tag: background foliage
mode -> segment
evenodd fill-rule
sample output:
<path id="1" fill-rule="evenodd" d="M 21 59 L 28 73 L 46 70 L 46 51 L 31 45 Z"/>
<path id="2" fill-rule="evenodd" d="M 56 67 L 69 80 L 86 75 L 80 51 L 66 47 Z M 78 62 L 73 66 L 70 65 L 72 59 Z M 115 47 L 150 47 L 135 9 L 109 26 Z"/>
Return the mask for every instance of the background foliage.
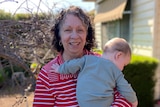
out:
<path id="1" fill-rule="evenodd" d="M 123 72 L 124 72 L 125 77 L 131 84 L 135 91 L 137 95 L 138 99 L 139 102 L 138 107 L 154 107 L 154 87 L 156 82 L 155 75 L 156 69 L 158 65 L 158 61 L 156 59 L 149 57 L 136 55 L 132 55 L 132 59 L 130 64 L 126 66 Z"/>

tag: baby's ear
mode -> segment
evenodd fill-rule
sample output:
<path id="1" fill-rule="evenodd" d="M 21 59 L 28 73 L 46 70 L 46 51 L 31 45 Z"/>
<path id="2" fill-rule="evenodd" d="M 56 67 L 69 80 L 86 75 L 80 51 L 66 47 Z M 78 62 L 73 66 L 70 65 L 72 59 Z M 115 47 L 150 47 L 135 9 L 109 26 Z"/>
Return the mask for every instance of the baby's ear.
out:
<path id="1" fill-rule="evenodd" d="M 120 51 L 118 51 L 115 55 L 115 59 L 117 60 L 118 59 L 122 56 L 123 53 Z"/>

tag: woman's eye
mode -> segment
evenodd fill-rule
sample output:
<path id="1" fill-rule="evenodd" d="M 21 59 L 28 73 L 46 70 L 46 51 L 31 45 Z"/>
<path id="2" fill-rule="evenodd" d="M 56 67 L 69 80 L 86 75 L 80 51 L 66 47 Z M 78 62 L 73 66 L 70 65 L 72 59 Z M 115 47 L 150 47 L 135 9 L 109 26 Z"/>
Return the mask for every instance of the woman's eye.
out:
<path id="1" fill-rule="evenodd" d="M 69 29 L 64 30 L 67 32 L 72 31 Z"/>
<path id="2" fill-rule="evenodd" d="M 79 29 L 78 32 L 83 32 L 83 30 L 81 29 Z"/>

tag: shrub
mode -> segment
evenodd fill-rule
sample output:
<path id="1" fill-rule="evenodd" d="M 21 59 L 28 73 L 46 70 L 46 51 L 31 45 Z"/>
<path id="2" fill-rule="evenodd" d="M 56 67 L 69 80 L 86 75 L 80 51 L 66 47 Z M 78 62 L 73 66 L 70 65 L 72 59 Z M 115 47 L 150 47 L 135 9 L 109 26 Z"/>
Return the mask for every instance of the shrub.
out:
<path id="1" fill-rule="evenodd" d="M 97 54 L 102 54 L 102 50 L 95 48 L 94 47 L 93 52 L 99 53 Z"/>
<path id="2" fill-rule="evenodd" d="M 138 107 L 154 107 L 154 88 L 156 80 L 154 78 L 156 68 L 158 65 L 158 61 L 155 59 L 150 57 L 135 55 L 133 55 L 132 58 L 131 63 L 125 67 L 124 72 L 125 77 L 131 84 L 137 95 L 138 99 L 139 102 Z"/>
<path id="3" fill-rule="evenodd" d="M 3 74 L 2 76 L 2 72 L 4 71 L 0 70 L 0 89 L 3 84 L 4 80 Z"/>
<path id="4" fill-rule="evenodd" d="M 17 15 L 16 13 L 14 17 L 15 19 L 16 20 L 28 20 L 32 17 L 31 14 L 23 13 L 17 13 Z"/>
<path id="5" fill-rule="evenodd" d="M 11 67 L 6 67 L 4 68 L 6 76 L 9 78 L 13 77 L 12 76 L 12 71 Z M 26 71 L 22 68 L 18 66 L 13 65 L 15 66 L 13 66 L 13 71 L 16 72 L 23 72 Z M 26 73 L 26 75 L 27 75 L 27 74 Z"/>
<path id="6" fill-rule="evenodd" d="M 0 20 L 8 20 L 12 19 L 12 17 L 11 13 L 7 12 L 5 12 L 5 11 L 0 9 Z"/>

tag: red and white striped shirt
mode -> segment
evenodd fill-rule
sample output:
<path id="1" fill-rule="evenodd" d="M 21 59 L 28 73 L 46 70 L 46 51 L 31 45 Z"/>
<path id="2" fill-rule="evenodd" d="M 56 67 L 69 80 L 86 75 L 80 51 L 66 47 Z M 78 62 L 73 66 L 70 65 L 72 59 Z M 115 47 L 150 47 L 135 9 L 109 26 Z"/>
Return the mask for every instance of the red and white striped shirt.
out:
<path id="1" fill-rule="evenodd" d="M 79 107 L 78 104 L 76 97 L 76 91 L 77 75 L 78 77 L 77 73 L 75 74 L 61 74 L 50 71 L 52 70 L 51 67 L 54 63 L 62 64 L 64 61 L 63 62 L 62 57 L 59 53 L 59 55 L 43 67 L 40 72 L 37 80 L 35 92 L 33 104 L 33 107 Z M 127 100 L 122 97 L 117 91 L 115 94 L 115 100 L 112 105 L 112 107 L 131 107 Z M 94 53 L 88 52 L 85 53 L 88 54 L 93 54 L 94 56 Z"/>
<path id="2" fill-rule="evenodd" d="M 115 88 L 114 90 L 114 101 L 111 106 L 112 107 L 132 107 L 132 104 L 125 99 Z"/>

